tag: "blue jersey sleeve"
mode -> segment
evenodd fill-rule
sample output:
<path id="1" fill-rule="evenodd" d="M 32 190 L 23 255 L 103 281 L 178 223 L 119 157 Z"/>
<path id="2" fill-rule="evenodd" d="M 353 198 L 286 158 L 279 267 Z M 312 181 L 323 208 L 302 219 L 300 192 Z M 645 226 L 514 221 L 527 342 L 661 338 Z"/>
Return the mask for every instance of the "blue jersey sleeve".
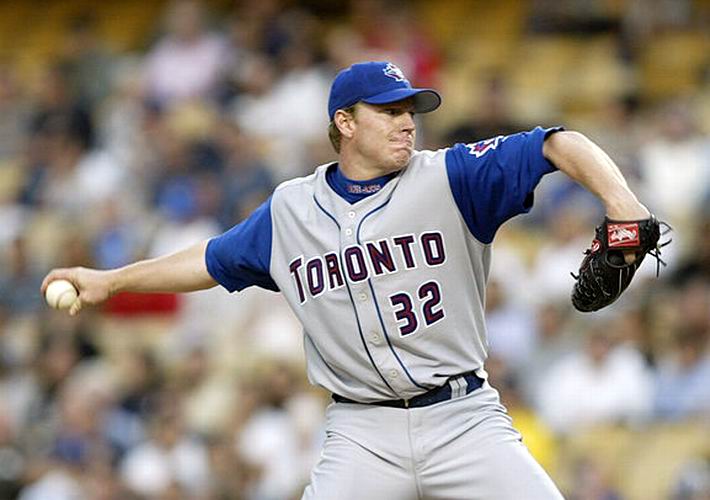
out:
<path id="1" fill-rule="evenodd" d="M 245 220 L 221 235 L 211 239 L 208 243 L 205 257 L 207 269 L 211 276 L 220 284 L 231 292 L 238 291 L 253 285 L 275 291 L 280 290 L 269 274 L 272 242 L 271 196 Z"/>
<path id="2" fill-rule="evenodd" d="M 562 128 L 545 129 L 538 127 L 531 131 L 493 138 L 470 144 L 456 144 L 446 152 L 446 164 L 450 187 L 456 203 L 471 233 L 482 243 L 491 243 L 499 227 L 506 221 L 515 215 L 529 211 L 533 203 L 533 191 L 544 174 L 554 171 L 555 167 L 543 156 L 542 148 L 545 138 Z"/>

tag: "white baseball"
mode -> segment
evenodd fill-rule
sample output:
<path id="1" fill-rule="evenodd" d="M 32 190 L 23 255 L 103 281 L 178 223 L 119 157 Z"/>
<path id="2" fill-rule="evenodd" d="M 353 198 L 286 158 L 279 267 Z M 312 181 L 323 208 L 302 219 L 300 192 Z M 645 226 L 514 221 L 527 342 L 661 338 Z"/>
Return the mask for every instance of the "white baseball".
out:
<path id="1" fill-rule="evenodd" d="M 49 283 L 46 290 L 45 297 L 48 304 L 55 309 L 69 309 L 79 295 L 75 287 L 68 280 L 58 279 Z"/>

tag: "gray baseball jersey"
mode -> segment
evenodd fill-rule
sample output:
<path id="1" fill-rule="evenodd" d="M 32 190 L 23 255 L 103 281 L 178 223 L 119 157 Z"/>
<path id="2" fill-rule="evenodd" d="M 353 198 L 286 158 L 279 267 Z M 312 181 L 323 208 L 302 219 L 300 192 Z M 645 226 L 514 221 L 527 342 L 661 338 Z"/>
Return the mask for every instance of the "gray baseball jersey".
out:
<path id="1" fill-rule="evenodd" d="M 359 402 L 410 398 L 445 383 L 452 376 L 483 368 L 487 347 L 484 317 L 485 288 L 490 262 L 490 244 L 498 227 L 513 215 L 529 210 L 534 189 L 542 175 L 555 169 L 542 155 L 542 142 L 554 129 L 537 128 L 532 131 L 436 151 L 415 152 L 408 166 L 396 175 L 363 182 L 347 181 L 334 163 L 318 167 L 312 175 L 280 184 L 271 198 L 246 221 L 208 243 L 206 261 L 210 274 L 231 292 L 253 285 L 282 292 L 303 325 L 309 381 L 334 393 Z"/>

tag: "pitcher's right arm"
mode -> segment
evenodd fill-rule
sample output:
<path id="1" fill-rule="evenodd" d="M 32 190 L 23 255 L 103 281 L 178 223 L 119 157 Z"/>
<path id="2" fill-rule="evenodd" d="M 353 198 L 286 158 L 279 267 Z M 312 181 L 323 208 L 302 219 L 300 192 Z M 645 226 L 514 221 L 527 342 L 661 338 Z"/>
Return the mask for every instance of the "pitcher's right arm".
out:
<path id="1" fill-rule="evenodd" d="M 53 269 L 44 279 L 41 288 L 43 296 L 50 281 L 65 279 L 71 282 L 79 292 L 78 300 L 73 304 L 69 311 L 71 315 L 77 314 L 83 306 L 100 304 L 119 292 L 170 292 L 175 293 L 196 291 L 215 287 L 217 283 L 208 272 L 204 258 L 208 241 L 204 241 L 176 253 L 152 259 L 144 260 L 119 268 L 110 270 L 98 270 L 81 267 Z"/>

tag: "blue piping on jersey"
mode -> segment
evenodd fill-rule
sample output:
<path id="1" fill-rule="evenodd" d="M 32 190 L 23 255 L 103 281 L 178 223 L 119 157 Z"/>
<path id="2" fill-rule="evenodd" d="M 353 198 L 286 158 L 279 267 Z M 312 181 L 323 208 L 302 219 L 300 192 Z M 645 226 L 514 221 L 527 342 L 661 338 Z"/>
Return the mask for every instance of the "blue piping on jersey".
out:
<path id="1" fill-rule="evenodd" d="M 375 363 L 365 341 L 359 317 L 348 281 L 347 276 L 344 280 L 348 294 L 355 316 L 359 334 L 364 348 L 373 367 L 379 376 L 385 384 L 395 396 L 399 396 L 397 393 L 387 381 Z M 320 210 L 332 220 L 340 231 L 341 227 L 337 220 L 328 212 L 323 207 L 318 201 L 314 194 L 313 199 Z M 345 269 L 343 260 L 342 259 L 342 252 L 338 252 L 338 258 L 340 262 L 341 269 Z"/>
<path id="2" fill-rule="evenodd" d="M 371 277 L 367 281 L 371 292 L 373 296 L 373 300 L 381 326 L 389 347 L 392 353 L 400 365 L 411 382 L 418 387 L 422 389 L 428 390 L 428 388 L 421 385 L 415 381 L 398 355 L 395 350 L 386 329 L 373 286 Z M 356 231 L 356 238 L 359 245 L 363 245 L 360 238 L 360 231 L 363 223 L 368 217 L 388 204 L 391 198 L 391 195 L 386 201 L 366 214 L 361 220 Z"/>

